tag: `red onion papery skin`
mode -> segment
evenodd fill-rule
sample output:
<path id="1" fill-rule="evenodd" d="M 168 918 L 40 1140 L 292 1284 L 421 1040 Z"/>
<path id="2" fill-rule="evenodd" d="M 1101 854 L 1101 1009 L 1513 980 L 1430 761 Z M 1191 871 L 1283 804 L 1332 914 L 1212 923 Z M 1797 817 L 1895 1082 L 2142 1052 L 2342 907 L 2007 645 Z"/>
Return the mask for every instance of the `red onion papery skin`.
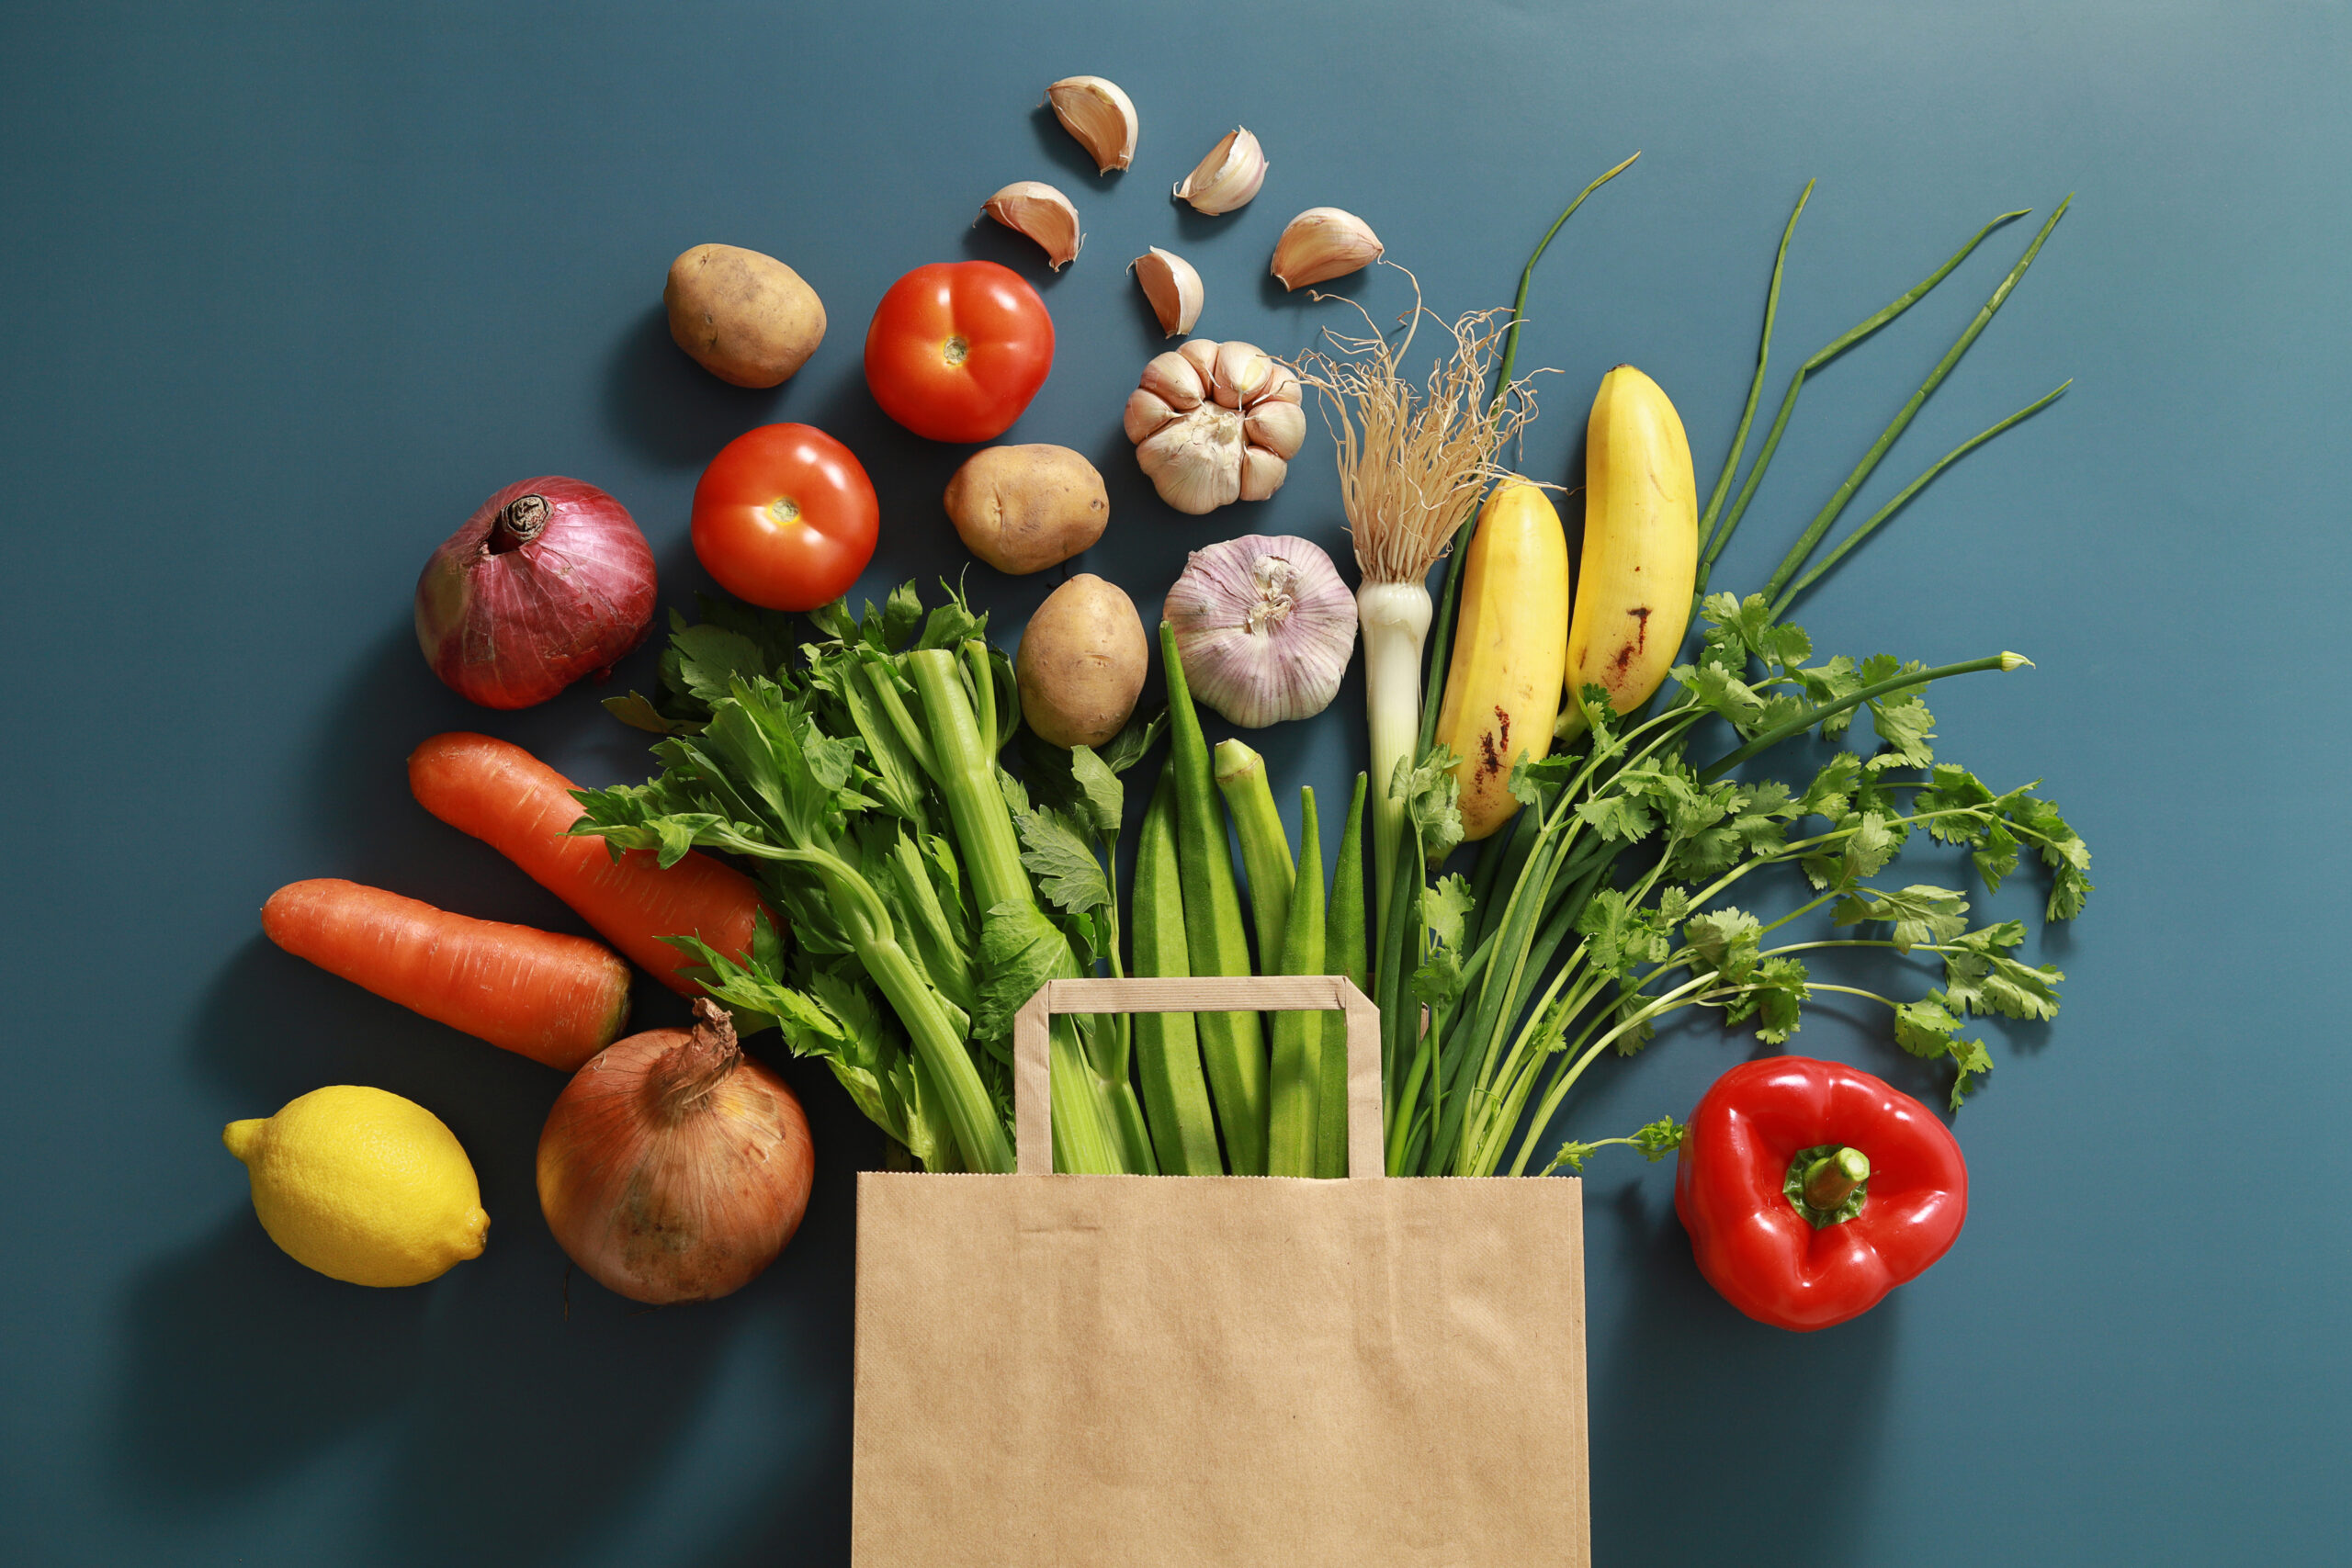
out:
<path id="1" fill-rule="evenodd" d="M 650 1031 L 616 1042 L 582 1066 L 552 1108 L 537 1150 L 537 1184 L 549 1229 L 572 1261 L 608 1289 L 632 1300 L 657 1305 L 717 1298 L 748 1284 L 777 1257 L 801 1223 L 811 1187 L 814 1151 L 803 1110 L 790 1089 L 772 1069 L 741 1055 L 728 1013 L 706 998 L 695 1002 L 695 1028 Z"/>
<path id="2" fill-rule="evenodd" d="M 584 675 L 603 673 L 640 642 L 651 626 L 657 589 L 654 558 L 640 530 L 621 503 L 594 485 L 548 475 L 512 484 L 494 494 L 429 558 L 415 590 L 415 623 L 420 645 L 436 675 L 454 691 L 478 704 L 504 710 L 529 706 L 549 699 Z"/>

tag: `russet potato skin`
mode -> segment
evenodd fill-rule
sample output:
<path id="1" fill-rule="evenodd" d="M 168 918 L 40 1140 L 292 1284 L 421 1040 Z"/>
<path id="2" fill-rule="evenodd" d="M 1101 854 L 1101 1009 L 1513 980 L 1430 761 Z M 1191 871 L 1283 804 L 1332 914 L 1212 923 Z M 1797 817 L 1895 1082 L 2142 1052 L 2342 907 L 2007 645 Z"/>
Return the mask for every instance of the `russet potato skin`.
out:
<path id="1" fill-rule="evenodd" d="M 725 381 L 745 388 L 772 388 L 793 376 L 821 344 L 827 322 L 820 297 L 790 266 L 763 253 L 716 243 L 696 246 L 682 254 L 671 265 L 663 295 L 672 337 L 695 361 Z"/>
<path id="2" fill-rule="evenodd" d="M 1041 739 L 1065 749 L 1080 744 L 1100 747 L 1120 733 L 1134 710 L 1148 669 L 1148 641 L 1131 599 L 1117 586 L 1091 574 L 1080 573 L 1059 586 L 1034 614 L 1023 631 L 1014 664 L 1023 718 Z"/>
<path id="3" fill-rule="evenodd" d="M 1028 575 L 1068 560 L 1097 542 L 1109 517 L 1107 492 L 1101 475 L 1082 455 L 1067 447 L 1040 444 L 990 446 L 976 454 L 959 468 L 944 492 L 944 509 L 961 538 L 976 558 L 1008 575 Z"/>

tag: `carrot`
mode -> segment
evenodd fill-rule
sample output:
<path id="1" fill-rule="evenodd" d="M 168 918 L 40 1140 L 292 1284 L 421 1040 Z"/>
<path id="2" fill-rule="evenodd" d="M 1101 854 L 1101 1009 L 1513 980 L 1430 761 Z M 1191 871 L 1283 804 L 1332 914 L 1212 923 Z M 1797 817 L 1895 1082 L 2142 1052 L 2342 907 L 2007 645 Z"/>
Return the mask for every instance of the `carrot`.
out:
<path id="1" fill-rule="evenodd" d="M 752 880 L 720 862 L 694 852 L 665 870 L 649 851 L 628 851 L 616 863 L 601 838 L 569 836 L 568 829 L 582 814 L 571 781 L 515 745 L 478 734 L 453 731 L 425 740 L 409 758 L 411 790 L 420 804 L 442 820 L 488 843 L 562 899 L 613 945 L 681 995 L 700 996 L 701 987 L 676 970 L 694 962 L 661 939 L 673 935 L 696 935 L 715 950 L 741 960 L 748 953 L 761 904 Z"/>
<path id="2" fill-rule="evenodd" d="M 290 884 L 271 896 L 262 911 L 264 931 L 279 947 L 413 1011 L 552 1067 L 573 1071 L 618 1036 L 628 1014 L 630 970 L 619 955 L 589 939 L 457 915 L 393 893 L 338 879 L 315 879 Z"/>

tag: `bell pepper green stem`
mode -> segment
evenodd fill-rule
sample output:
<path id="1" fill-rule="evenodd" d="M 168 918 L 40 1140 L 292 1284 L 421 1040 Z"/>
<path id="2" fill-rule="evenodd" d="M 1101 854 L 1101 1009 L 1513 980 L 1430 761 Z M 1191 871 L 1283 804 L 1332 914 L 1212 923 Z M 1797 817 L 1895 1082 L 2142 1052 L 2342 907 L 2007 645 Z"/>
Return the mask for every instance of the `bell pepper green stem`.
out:
<path id="1" fill-rule="evenodd" d="M 1839 1208 L 1871 1175 L 1870 1161 L 1861 1151 L 1847 1146 L 1813 1161 L 1805 1171 L 1803 1187 L 1805 1201 L 1817 1211 L 1833 1212 Z"/>

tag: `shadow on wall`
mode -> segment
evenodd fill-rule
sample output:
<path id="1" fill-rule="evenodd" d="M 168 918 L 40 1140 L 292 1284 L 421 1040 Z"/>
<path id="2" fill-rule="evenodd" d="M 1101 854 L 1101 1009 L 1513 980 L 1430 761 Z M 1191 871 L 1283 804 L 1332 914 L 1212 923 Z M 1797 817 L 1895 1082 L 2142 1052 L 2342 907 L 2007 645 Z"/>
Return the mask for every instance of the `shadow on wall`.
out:
<path id="1" fill-rule="evenodd" d="M 1702 1543 L 1721 1540 L 1724 1517 L 1743 1520 L 1749 1562 L 1835 1565 L 1855 1562 L 1858 1502 L 1871 1490 L 1902 1321 L 1899 1290 L 1859 1320 L 1812 1334 L 1795 1334 L 1750 1321 L 1717 1295 L 1700 1274 L 1671 1202 L 1650 1205 L 1638 1179 L 1626 1181 L 1606 1201 L 1589 1184 L 1589 1200 L 1612 1202 L 1626 1243 L 1610 1267 L 1631 1286 L 1626 1309 L 1611 1340 L 1590 1354 L 1594 1561 L 1683 1560 Z M 1686 1512 L 1629 1517 L 1611 1500 L 1658 1495 L 1658 1476 L 1691 1477 Z"/>

